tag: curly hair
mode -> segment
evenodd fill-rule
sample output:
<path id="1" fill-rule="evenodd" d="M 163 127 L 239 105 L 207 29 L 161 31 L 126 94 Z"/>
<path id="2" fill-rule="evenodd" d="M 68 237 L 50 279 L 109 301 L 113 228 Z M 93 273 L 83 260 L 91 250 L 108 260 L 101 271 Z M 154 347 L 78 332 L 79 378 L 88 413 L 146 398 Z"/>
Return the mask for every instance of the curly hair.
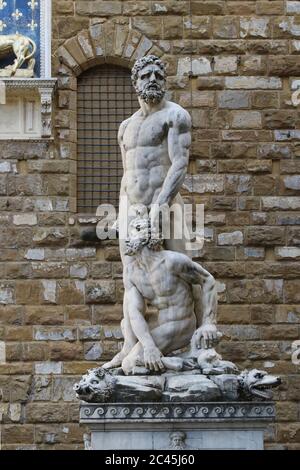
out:
<path id="1" fill-rule="evenodd" d="M 136 61 L 132 69 L 132 73 L 131 78 L 134 86 L 138 78 L 138 75 L 139 71 L 143 69 L 146 65 L 153 64 L 158 65 L 165 76 L 166 71 L 164 63 L 160 60 L 160 58 L 154 55 L 148 55 L 136 60 Z"/>

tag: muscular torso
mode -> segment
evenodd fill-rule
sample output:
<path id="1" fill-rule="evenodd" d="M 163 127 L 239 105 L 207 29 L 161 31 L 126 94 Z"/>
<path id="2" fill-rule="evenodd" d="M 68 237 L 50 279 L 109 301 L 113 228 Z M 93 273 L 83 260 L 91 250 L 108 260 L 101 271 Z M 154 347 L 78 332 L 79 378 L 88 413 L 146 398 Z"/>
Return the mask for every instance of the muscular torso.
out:
<path id="1" fill-rule="evenodd" d="M 143 204 L 148 206 L 155 201 L 161 189 L 167 173 L 171 165 L 168 149 L 168 135 L 170 123 L 170 115 L 173 103 L 168 103 L 163 109 L 147 116 L 143 116 L 141 110 L 134 114 L 126 123 L 124 132 L 122 136 L 122 142 L 124 153 L 124 184 L 123 189 L 126 193 L 129 199 L 130 204 Z"/>
<path id="2" fill-rule="evenodd" d="M 144 299 L 146 299 L 150 304 L 158 309 L 159 313 L 158 323 L 162 324 L 171 321 L 189 319 L 194 320 L 194 314 L 192 288 L 190 284 L 185 281 L 170 269 L 170 265 L 167 266 L 166 256 L 170 253 L 163 250 L 152 264 L 150 269 L 145 267 L 145 265 L 138 259 L 132 262 L 128 268 L 127 274 L 130 278 L 130 282 L 136 287 Z"/>

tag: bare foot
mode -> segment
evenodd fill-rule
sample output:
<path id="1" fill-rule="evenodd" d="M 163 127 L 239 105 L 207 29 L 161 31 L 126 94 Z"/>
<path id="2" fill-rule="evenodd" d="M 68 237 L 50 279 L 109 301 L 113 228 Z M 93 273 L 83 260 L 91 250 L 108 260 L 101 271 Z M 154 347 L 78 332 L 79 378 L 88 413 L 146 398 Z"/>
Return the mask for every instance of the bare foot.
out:
<path id="1" fill-rule="evenodd" d="M 104 369 L 108 369 L 120 367 L 125 356 L 127 356 L 123 353 L 121 352 L 114 356 L 114 357 L 112 360 L 106 363 L 102 366 Z"/>

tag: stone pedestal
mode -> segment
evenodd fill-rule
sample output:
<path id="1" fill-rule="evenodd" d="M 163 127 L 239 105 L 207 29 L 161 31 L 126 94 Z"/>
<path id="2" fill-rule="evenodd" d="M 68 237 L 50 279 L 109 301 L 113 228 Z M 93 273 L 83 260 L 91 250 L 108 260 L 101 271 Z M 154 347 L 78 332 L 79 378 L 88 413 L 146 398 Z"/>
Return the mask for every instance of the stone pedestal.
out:
<path id="1" fill-rule="evenodd" d="M 174 441 L 188 451 L 210 449 L 262 450 L 264 448 L 263 437 L 264 430 L 269 422 L 274 421 L 275 411 L 273 403 L 269 402 L 234 402 L 182 403 L 171 402 L 167 403 L 121 403 L 89 404 L 81 401 L 80 414 L 80 423 L 88 426 L 91 431 L 91 450 L 175 450 Z"/>

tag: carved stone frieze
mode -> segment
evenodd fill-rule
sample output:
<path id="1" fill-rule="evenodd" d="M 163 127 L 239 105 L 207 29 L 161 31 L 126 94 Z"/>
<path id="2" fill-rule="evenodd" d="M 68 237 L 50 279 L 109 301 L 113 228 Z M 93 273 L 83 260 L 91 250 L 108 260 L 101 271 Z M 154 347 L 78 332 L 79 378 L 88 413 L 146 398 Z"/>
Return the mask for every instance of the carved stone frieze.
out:
<path id="1" fill-rule="evenodd" d="M 273 402 L 229 402 L 204 402 L 200 404 L 194 403 L 145 403 L 141 404 L 127 403 L 119 404 L 115 403 L 97 404 L 91 404 L 81 403 L 80 412 L 80 422 L 82 423 L 126 421 L 129 422 L 144 422 L 150 420 L 153 422 L 161 421 L 162 422 L 178 421 L 201 422 L 216 422 L 224 420 L 237 421 L 255 420 L 272 421 L 275 416 L 275 410 Z"/>

